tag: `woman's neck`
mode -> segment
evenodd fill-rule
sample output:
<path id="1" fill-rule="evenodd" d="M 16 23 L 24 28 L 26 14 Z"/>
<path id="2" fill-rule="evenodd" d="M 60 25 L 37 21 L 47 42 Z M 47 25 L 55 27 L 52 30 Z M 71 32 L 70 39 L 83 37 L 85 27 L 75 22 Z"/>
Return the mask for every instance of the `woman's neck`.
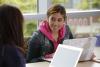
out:
<path id="1" fill-rule="evenodd" d="M 52 32 L 52 35 L 56 42 L 58 39 L 58 32 Z"/>

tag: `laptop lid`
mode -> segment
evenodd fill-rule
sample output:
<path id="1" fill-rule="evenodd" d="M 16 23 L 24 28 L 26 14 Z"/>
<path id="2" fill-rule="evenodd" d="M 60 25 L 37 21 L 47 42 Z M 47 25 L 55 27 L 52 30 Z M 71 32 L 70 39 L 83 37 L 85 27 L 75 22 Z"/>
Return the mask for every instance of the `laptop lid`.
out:
<path id="1" fill-rule="evenodd" d="M 82 48 L 83 48 L 83 50 L 82 54 L 80 58 L 80 61 L 85 61 L 90 60 L 93 54 L 93 52 L 96 42 L 97 38 L 95 37 L 90 37 L 86 38 L 82 38 L 72 39 L 65 40 L 64 39 L 63 44 L 77 47 Z"/>
<path id="2" fill-rule="evenodd" d="M 48 66 L 51 67 L 76 67 L 77 64 L 82 52 L 82 48 L 79 48 L 71 46 L 66 45 L 62 44 L 64 45 L 60 44 L 59 44 L 55 53 L 52 60 L 51 61 L 50 65 Z"/>

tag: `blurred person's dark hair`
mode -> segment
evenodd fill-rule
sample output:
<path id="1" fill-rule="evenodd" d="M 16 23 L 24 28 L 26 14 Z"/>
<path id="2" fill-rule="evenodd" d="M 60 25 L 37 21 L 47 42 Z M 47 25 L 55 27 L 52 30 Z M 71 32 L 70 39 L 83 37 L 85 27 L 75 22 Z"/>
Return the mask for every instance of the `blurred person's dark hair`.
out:
<path id="1" fill-rule="evenodd" d="M 0 42 L 1 44 L 0 45 L 7 45 L 7 44 L 11 45 L 15 45 L 15 46 L 23 48 L 24 47 L 24 43 L 23 28 L 23 20 L 24 22 L 23 16 L 21 12 L 17 7 L 9 5 L 3 4 L 5 5 L 0 5 Z"/>

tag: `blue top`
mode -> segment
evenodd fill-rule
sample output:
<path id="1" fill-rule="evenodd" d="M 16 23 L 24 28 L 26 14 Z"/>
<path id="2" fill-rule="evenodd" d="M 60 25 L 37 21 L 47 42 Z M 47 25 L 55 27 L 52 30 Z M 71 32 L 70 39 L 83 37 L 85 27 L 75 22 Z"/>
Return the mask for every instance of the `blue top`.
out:
<path id="1" fill-rule="evenodd" d="M 4 45 L 6 46 L 0 46 L 0 67 L 25 67 L 25 60 L 22 54 L 18 48 L 14 46 L 10 45 L 12 46 L 8 45 Z"/>

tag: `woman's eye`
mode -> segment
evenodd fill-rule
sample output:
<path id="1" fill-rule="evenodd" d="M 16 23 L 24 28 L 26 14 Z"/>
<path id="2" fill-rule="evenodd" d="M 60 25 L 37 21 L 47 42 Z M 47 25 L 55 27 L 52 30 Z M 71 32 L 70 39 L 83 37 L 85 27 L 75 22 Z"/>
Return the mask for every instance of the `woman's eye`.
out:
<path id="1" fill-rule="evenodd" d="M 53 21 L 57 20 L 56 19 L 52 17 L 51 20 Z"/>
<path id="2" fill-rule="evenodd" d="M 60 18 L 59 17 L 58 22 L 62 22 L 62 18 Z"/>

